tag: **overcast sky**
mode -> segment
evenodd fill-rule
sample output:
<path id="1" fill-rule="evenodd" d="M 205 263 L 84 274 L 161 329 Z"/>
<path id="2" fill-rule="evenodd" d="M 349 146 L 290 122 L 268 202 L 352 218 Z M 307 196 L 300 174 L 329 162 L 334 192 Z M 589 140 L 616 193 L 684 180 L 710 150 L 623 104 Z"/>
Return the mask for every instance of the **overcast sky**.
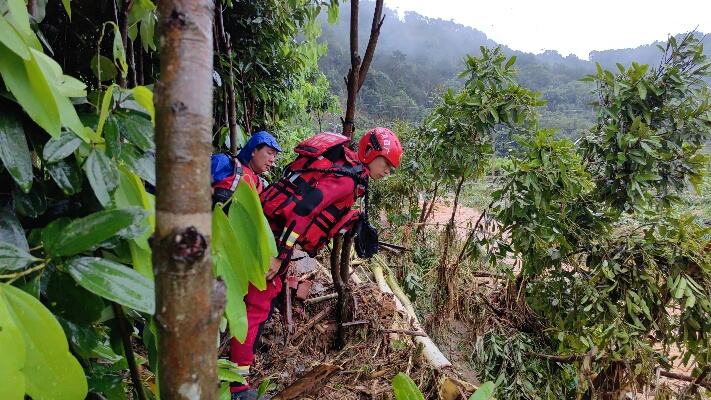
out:
<path id="1" fill-rule="evenodd" d="M 711 33 L 711 0 L 649 0 L 645 1 L 635 0 L 541 0 L 537 1 L 529 0 L 384 0 L 387 7 L 396 9 L 400 12 L 413 11 L 429 17 L 450 20 L 476 28 L 498 43 L 506 45 L 516 50 L 537 53 L 547 50 L 556 50 L 565 56 L 572 53 L 583 59 L 588 59 L 589 51 L 635 47 L 658 40 L 665 40 L 668 34 L 682 33 L 698 27 L 701 32 Z"/>

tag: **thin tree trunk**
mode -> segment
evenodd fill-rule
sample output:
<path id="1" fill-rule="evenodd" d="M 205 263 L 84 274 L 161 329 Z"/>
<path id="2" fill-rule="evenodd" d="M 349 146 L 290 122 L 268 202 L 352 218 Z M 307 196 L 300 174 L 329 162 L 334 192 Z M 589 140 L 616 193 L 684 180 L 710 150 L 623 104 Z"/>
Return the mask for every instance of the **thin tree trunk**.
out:
<path id="1" fill-rule="evenodd" d="M 418 222 L 419 224 L 416 229 L 416 234 L 419 235 L 424 231 L 424 225 L 427 220 L 431 214 L 437 197 L 439 182 L 436 182 L 432 192 L 432 197 L 430 202 L 428 203 L 426 199 L 423 201 L 423 205 L 420 216 Z"/>
<path id="2" fill-rule="evenodd" d="M 208 167 L 211 148 L 213 48 L 211 30 L 213 14 L 213 0 L 165 0 L 159 2 L 160 56 L 160 79 L 155 88 L 157 167 L 156 227 L 153 244 L 156 290 L 156 316 L 159 349 L 158 364 L 161 397 L 165 399 L 217 399 L 218 384 L 216 371 L 218 326 L 224 304 L 224 287 L 219 285 L 213 276 L 209 249 L 211 226 L 210 172 Z"/>
<path id="3" fill-rule="evenodd" d="M 359 73 L 361 59 L 358 53 L 358 30 L 359 0 L 351 0 L 350 31 L 350 58 L 351 64 L 346 81 L 347 91 L 347 100 L 345 117 L 343 121 L 343 135 L 351 139 L 354 132 L 354 124 L 356 101 L 358 91 Z"/>
<path id="4" fill-rule="evenodd" d="M 128 365 L 131 378 L 139 400 L 146 400 L 146 397 L 140 375 L 137 362 L 136 362 L 131 340 L 131 334 L 129 331 L 129 325 L 122 306 L 116 303 L 111 303 L 116 317 L 126 359 Z"/>
<path id="5" fill-rule="evenodd" d="M 236 105 L 234 85 L 234 75 L 232 61 L 232 47 L 231 42 L 225 31 L 224 26 L 223 8 L 221 4 L 216 4 L 216 18 L 215 23 L 222 50 L 227 56 L 229 61 L 228 72 L 228 78 L 226 83 L 224 83 L 226 92 L 227 100 L 225 106 L 227 110 L 228 125 L 230 134 L 230 152 L 236 155 L 238 146 L 237 139 L 237 128 Z"/>
<path id="6" fill-rule="evenodd" d="M 345 79 L 347 91 L 346 113 L 342 121 L 343 127 L 343 134 L 349 138 L 352 138 L 355 126 L 354 121 L 355 116 L 357 95 L 364 82 L 375 51 L 380 32 L 384 19 L 382 16 L 383 4 L 383 0 L 376 0 L 376 2 L 369 39 L 364 58 L 361 60 L 358 49 L 358 34 L 359 0 L 351 0 L 350 31 L 350 56 L 351 66 Z"/>
<path id="7" fill-rule="evenodd" d="M 127 63 L 129 67 L 128 76 L 128 87 L 135 87 L 137 84 L 137 79 L 136 66 L 134 52 L 134 42 L 131 40 L 127 40 L 127 46 L 126 50 L 127 58 Z"/>
<path id="8" fill-rule="evenodd" d="M 144 50 L 142 44 L 138 46 L 137 55 L 136 69 L 137 81 L 137 85 L 143 86 L 145 81 L 144 78 Z"/>

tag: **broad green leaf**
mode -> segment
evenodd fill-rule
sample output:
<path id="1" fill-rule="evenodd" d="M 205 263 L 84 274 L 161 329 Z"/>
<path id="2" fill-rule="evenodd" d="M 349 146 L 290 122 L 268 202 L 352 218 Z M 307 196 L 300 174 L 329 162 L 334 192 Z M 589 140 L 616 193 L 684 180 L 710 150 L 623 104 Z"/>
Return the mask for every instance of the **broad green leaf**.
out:
<path id="1" fill-rule="evenodd" d="M 110 158 L 119 159 L 122 150 L 121 137 L 119 131 L 118 124 L 116 120 L 112 114 L 106 120 L 103 131 L 105 141 L 105 145 L 106 155 L 110 157 Z"/>
<path id="2" fill-rule="evenodd" d="M 141 41 L 144 49 L 147 52 L 152 51 L 156 51 L 157 48 L 155 42 L 155 34 L 156 16 L 155 12 L 148 13 L 141 19 L 140 26 Z"/>
<path id="3" fill-rule="evenodd" d="M 148 183 L 155 185 L 156 181 L 155 172 L 155 159 L 153 155 L 147 152 L 142 154 L 138 148 L 130 144 L 126 144 L 122 146 L 120 158 L 123 163 L 130 169 L 137 174 Z"/>
<path id="4" fill-rule="evenodd" d="M 70 218 L 65 217 L 61 217 L 56 219 L 51 222 L 41 230 L 40 236 L 42 244 L 45 250 L 50 253 L 55 246 L 57 241 L 62 239 L 64 230 L 71 222 Z"/>
<path id="5" fill-rule="evenodd" d="M 43 242 L 46 250 L 55 256 L 70 256 L 92 248 L 97 245 L 121 233 L 133 225 L 140 224 L 146 216 L 145 211 L 134 208 L 129 209 L 113 209 L 100 211 L 75 220 L 62 229 L 59 237 L 46 238 L 43 234 Z"/>
<path id="6" fill-rule="evenodd" d="M 118 173 L 113 161 L 106 156 L 103 151 L 93 148 L 84 165 L 84 170 L 95 195 L 102 205 L 107 206 L 111 203 L 110 193 L 114 191 L 118 184 Z"/>
<path id="7" fill-rule="evenodd" d="M 62 0 L 62 3 L 67 14 L 70 20 L 71 20 L 71 3 L 70 5 L 71 0 Z"/>
<path id="8" fill-rule="evenodd" d="M 219 380 L 223 381 L 232 382 L 237 382 L 245 384 L 247 383 L 245 377 L 239 373 L 238 365 L 228 360 L 222 359 L 218 359 L 218 376 Z"/>
<path id="9" fill-rule="evenodd" d="M 118 25 L 112 22 L 111 24 L 114 29 L 114 38 L 112 48 L 113 55 L 113 59 L 114 63 L 117 63 L 121 71 L 122 76 L 126 78 L 128 67 L 126 60 L 126 56 L 122 40 L 122 37 Z"/>
<path id="10" fill-rule="evenodd" d="M 13 244 L 5 242 L 0 242 L 0 271 L 11 271 L 23 269 L 25 268 L 33 262 L 39 260 L 24 250 L 19 248 Z"/>
<path id="11" fill-rule="evenodd" d="M 118 114 L 117 119 L 120 128 L 121 136 L 128 139 L 129 141 L 145 151 L 154 149 L 155 148 L 153 127 L 151 121 L 135 114 Z"/>
<path id="12" fill-rule="evenodd" d="M 393 390 L 396 400 L 424 400 L 424 396 L 419 389 L 412 379 L 407 375 L 401 372 L 393 378 L 392 383 Z"/>
<path id="13" fill-rule="evenodd" d="M 213 212 L 212 223 L 212 254 L 218 277 L 223 277 L 227 289 L 226 294 L 227 300 L 226 313 L 230 329 L 230 334 L 241 342 L 246 338 L 247 330 L 246 308 L 243 297 L 246 295 L 249 283 L 247 275 L 242 272 L 245 263 L 236 245 L 239 242 L 226 216 L 220 207 L 216 207 Z"/>
<path id="14" fill-rule="evenodd" d="M 123 357 L 115 353 L 110 346 L 104 343 L 106 339 L 101 337 L 95 328 L 91 325 L 77 324 L 60 317 L 57 317 L 66 334 L 70 345 L 76 354 L 85 359 L 94 358 L 99 358 L 111 362 L 117 362 L 122 361 Z"/>
<path id="15" fill-rule="evenodd" d="M 101 104 L 99 117 L 96 130 L 96 136 L 101 137 L 102 135 L 103 127 L 108 116 L 110 106 L 113 95 L 113 90 L 116 85 L 110 85 L 103 94 Z"/>
<path id="16" fill-rule="evenodd" d="M 102 81 L 106 81 L 113 80 L 117 76 L 118 72 L 112 61 L 107 57 L 101 55 L 95 56 L 90 60 L 90 67 L 95 76 Z"/>
<path id="17" fill-rule="evenodd" d="M 6 86 L 31 119 L 51 135 L 55 136 L 59 135 L 61 124 L 58 108 L 47 82 L 45 78 L 34 59 L 24 61 L 18 56 L 8 50 L 4 45 L 0 43 L 0 73 Z"/>
<path id="18" fill-rule="evenodd" d="M 507 68 L 508 68 L 515 64 L 516 60 L 517 59 L 515 55 L 513 56 L 511 56 L 505 66 Z"/>
<path id="19" fill-rule="evenodd" d="M 5 209 L 0 209 L 0 242 L 4 242 L 12 244 L 22 250 L 29 251 L 29 246 L 22 227 L 16 215 L 11 210 Z"/>
<path id="20" fill-rule="evenodd" d="M 244 267 L 242 271 L 257 288 L 261 289 L 265 288 L 264 275 L 268 270 L 272 258 L 278 255 L 274 238 L 268 223 L 264 215 L 257 193 L 242 179 L 233 195 L 228 218 L 231 226 L 239 240 L 236 244 L 242 257 Z"/>
<path id="21" fill-rule="evenodd" d="M 152 253 L 150 248 L 146 248 L 148 242 L 144 240 L 142 245 L 138 240 L 132 240 L 128 243 L 134 269 L 147 279 L 152 280 L 154 279 L 154 275 L 152 261 Z"/>
<path id="22" fill-rule="evenodd" d="M 328 10 L 328 23 L 331 24 L 335 24 L 338 20 L 339 12 L 339 8 L 337 4 L 338 3 L 333 2 L 329 5 Z"/>
<path id="23" fill-rule="evenodd" d="M 63 160 L 56 163 L 47 165 L 48 172 L 54 181 L 64 194 L 70 196 L 80 192 L 82 188 L 82 176 L 79 168 L 74 165 L 74 163 L 70 163 Z"/>
<path id="24" fill-rule="evenodd" d="M 145 86 L 137 86 L 132 89 L 132 93 L 135 100 L 139 104 L 147 111 L 151 118 L 151 121 L 154 125 L 155 121 L 155 110 L 153 100 L 153 92 Z"/>
<path id="25" fill-rule="evenodd" d="M 31 52 L 33 57 L 37 60 L 38 64 L 44 73 L 50 85 L 55 87 L 61 96 L 70 97 L 82 97 L 86 96 L 86 85 L 82 82 L 70 76 L 63 74 L 61 66 L 53 59 L 47 55 L 39 51 L 32 49 Z"/>
<path id="26" fill-rule="evenodd" d="M 23 127 L 19 120 L 5 111 L 0 111 L 0 159 L 3 163 L 5 167 L 23 192 L 27 193 L 31 189 L 33 177 L 31 158 Z"/>
<path id="27" fill-rule="evenodd" d="M 15 203 L 15 209 L 18 214 L 32 218 L 34 218 L 44 213 L 47 208 L 47 199 L 40 185 L 36 185 L 27 193 L 23 193 L 18 190 L 13 190 L 12 197 Z"/>
<path id="28" fill-rule="evenodd" d="M 29 49 L 21 36 L 1 14 L 0 16 L 0 43 L 4 44 L 9 49 L 23 59 L 27 61 L 30 57 Z"/>
<path id="29" fill-rule="evenodd" d="M 153 314 L 155 309 L 154 296 L 154 284 L 136 271 L 119 263 L 96 257 L 80 257 L 72 260 L 68 265 L 69 272 L 79 284 L 89 291 L 120 304 L 145 313 Z"/>
<path id="30" fill-rule="evenodd" d="M 644 100 L 646 99 L 647 93 L 647 89 L 643 81 L 640 81 L 637 85 L 638 92 L 641 99 Z"/>
<path id="31" fill-rule="evenodd" d="M 34 32 L 33 32 L 29 22 L 30 18 L 25 1 L 21 0 L 6 0 L 6 4 L 9 12 L 6 16 L 7 20 L 22 37 L 24 42 L 30 47 L 36 49 L 41 49 L 41 45 Z"/>
<path id="32" fill-rule="evenodd" d="M 0 284 L 0 304 L 4 301 L 7 306 L 11 318 L 22 334 L 25 346 L 26 361 L 24 369 L 26 386 L 26 393 L 31 397 L 37 399 L 50 398 L 60 400 L 72 400 L 85 398 L 87 391 L 87 384 L 84 372 L 81 366 L 68 350 L 67 340 L 60 325 L 51 313 L 37 299 L 17 288 L 4 284 Z"/>
<path id="33" fill-rule="evenodd" d="M 100 320 L 102 312 L 106 305 L 100 297 L 78 285 L 72 277 L 66 273 L 55 269 L 46 280 L 46 286 L 43 291 L 46 296 L 48 307 L 53 313 L 69 321 L 85 325 L 90 325 Z"/>
<path id="34" fill-rule="evenodd" d="M 128 244 L 134 269 L 140 273 L 149 280 L 153 280 L 153 274 L 151 254 L 151 249 L 148 243 L 148 238 L 153 232 L 155 221 L 153 196 L 147 193 L 140 178 L 136 175 L 124 167 L 119 168 L 120 175 L 119 186 L 115 192 L 114 197 L 116 203 L 120 208 L 133 207 L 139 207 L 144 209 L 149 214 L 144 222 L 148 225 L 144 235 L 135 238 L 129 241 Z"/>
<path id="35" fill-rule="evenodd" d="M 21 332 L 11 317 L 9 309 L 2 295 L 0 295 L 0 348 L 4 354 L 0 358 L 0 392 L 0 398 L 10 400 L 20 400 L 24 399 L 25 391 L 25 377 L 23 372 L 26 360 L 25 345 Z"/>
<path id="36" fill-rule="evenodd" d="M 70 155 L 78 148 L 82 141 L 79 137 L 67 131 L 63 131 L 60 136 L 51 138 L 44 146 L 42 154 L 44 160 L 48 163 L 53 163 L 63 159 Z"/>
<path id="37" fill-rule="evenodd" d="M 493 382 L 489 381 L 480 385 L 478 389 L 469 397 L 469 400 L 488 400 L 493 399 L 494 390 L 496 386 Z"/>

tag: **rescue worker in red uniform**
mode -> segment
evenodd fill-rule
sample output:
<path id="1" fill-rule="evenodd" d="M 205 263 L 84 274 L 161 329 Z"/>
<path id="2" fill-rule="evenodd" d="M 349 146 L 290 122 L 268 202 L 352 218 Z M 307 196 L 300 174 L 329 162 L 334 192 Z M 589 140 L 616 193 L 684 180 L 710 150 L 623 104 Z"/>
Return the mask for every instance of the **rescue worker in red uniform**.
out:
<path id="1" fill-rule="evenodd" d="M 236 157 L 223 153 L 213 155 L 211 159 L 211 165 L 213 196 L 213 207 L 218 203 L 226 203 L 231 197 L 242 178 L 260 195 L 265 185 L 264 179 L 259 176 L 273 167 L 277 154 L 282 150 L 274 137 L 269 132 L 261 131 L 252 135 Z"/>
<path id="2" fill-rule="evenodd" d="M 397 136 L 388 128 L 374 128 L 365 133 L 359 142 L 357 154 L 348 147 L 349 139 L 342 135 L 324 132 L 302 142 L 294 149 L 298 156 L 286 169 L 284 176 L 278 181 L 264 190 L 260 196 L 264 212 L 276 239 L 279 256 L 273 260 L 267 275 L 267 288 L 262 292 L 250 285 L 245 301 L 247 309 L 248 331 L 245 343 L 240 343 L 233 339 L 231 343 L 231 360 L 244 370 L 248 370 L 254 359 L 255 344 L 262 324 L 268 319 L 274 302 L 281 291 L 284 277 L 295 245 L 313 256 L 337 234 L 348 232 L 356 226 L 361 219 L 360 211 L 351 209 L 358 198 L 364 196 L 370 179 L 378 180 L 389 175 L 392 169 L 399 166 L 403 150 Z M 233 384 L 231 388 L 232 399 L 252 400 L 257 398 L 257 393 L 247 385 Z"/>

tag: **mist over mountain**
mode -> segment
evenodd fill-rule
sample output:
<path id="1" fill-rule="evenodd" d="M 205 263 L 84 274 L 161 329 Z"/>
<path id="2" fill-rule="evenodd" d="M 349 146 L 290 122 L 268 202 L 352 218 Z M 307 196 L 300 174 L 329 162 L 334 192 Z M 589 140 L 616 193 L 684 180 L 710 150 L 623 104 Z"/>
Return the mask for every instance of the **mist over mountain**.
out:
<path id="1" fill-rule="evenodd" d="M 457 76 L 463 69 L 465 54 L 480 55 L 480 46 L 493 47 L 500 44 L 507 55 L 517 57 L 518 80 L 522 85 L 542 93 L 548 104 L 541 109 L 541 126 L 556 128 L 565 136 L 577 137 L 580 131 L 588 128 L 594 122 L 594 112 L 589 104 L 593 98 L 590 92 L 593 88 L 590 83 L 582 83 L 579 79 L 595 70 L 595 63 L 599 62 L 604 68 L 616 70 L 615 63 L 626 65 L 636 62 L 654 65 L 660 62 L 663 53 L 657 48 L 658 42 L 628 49 L 594 51 L 590 53 L 590 61 L 580 59 L 574 55 L 564 56 L 552 49 L 538 54 L 517 51 L 491 40 L 482 31 L 450 21 L 426 17 L 414 12 L 406 12 L 399 19 L 397 12 L 386 7 L 384 11 L 386 18 L 381 30 L 373 63 L 359 95 L 358 112 L 360 118 L 382 120 L 403 119 L 417 124 L 435 103 L 439 93 L 449 87 L 458 88 L 461 84 Z M 342 6 L 337 24 L 330 25 L 322 18 L 322 40 L 329 45 L 328 54 L 318 63 L 331 82 L 334 92 L 341 98 L 345 98 L 343 79 L 350 65 L 349 48 L 350 7 Z M 359 24 L 359 47 L 362 53 L 366 47 L 371 24 L 374 2 L 361 2 Z M 711 52 L 711 37 L 705 37 L 705 53 Z"/>

